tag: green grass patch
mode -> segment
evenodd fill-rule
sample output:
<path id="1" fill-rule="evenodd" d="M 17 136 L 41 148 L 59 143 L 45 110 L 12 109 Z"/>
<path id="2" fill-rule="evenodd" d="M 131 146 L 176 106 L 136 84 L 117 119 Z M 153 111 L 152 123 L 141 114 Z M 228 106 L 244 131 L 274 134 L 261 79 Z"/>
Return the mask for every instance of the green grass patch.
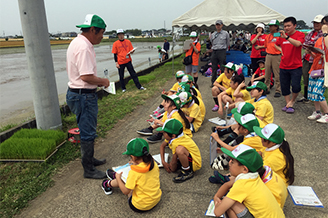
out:
<path id="1" fill-rule="evenodd" d="M 153 75 L 146 75 L 142 76 L 139 76 L 138 78 L 140 83 L 142 84 L 146 84 L 152 80 L 154 80 L 156 77 Z M 133 84 L 134 82 L 135 81 L 131 80 L 127 83 L 129 84 Z"/>
<path id="2" fill-rule="evenodd" d="M 47 157 L 55 150 L 57 145 L 58 145 L 65 140 L 67 135 L 63 132 L 58 130 L 51 130 L 29 129 L 22 129 L 14 133 L 15 134 L 0 145 L 0 159 L 26 159 L 43 160 Z"/>

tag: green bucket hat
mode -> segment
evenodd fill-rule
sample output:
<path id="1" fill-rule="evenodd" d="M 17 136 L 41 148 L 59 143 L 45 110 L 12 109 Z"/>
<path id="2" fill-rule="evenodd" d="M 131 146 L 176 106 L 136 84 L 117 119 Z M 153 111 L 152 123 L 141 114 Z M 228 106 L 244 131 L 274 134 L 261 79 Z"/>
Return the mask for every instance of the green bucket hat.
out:
<path id="1" fill-rule="evenodd" d="M 230 69 L 234 71 L 236 71 L 236 67 L 235 64 L 231 63 L 233 62 L 229 62 L 225 65 L 224 66 L 224 67 Z"/>
<path id="2" fill-rule="evenodd" d="M 190 86 L 191 85 L 187 84 L 187 82 L 183 82 L 179 83 L 179 85 L 178 92 L 190 92 Z"/>
<path id="3" fill-rule="evenodd" d="M 193 77 L 191 75 L 187 74 L 183 76 L 181 80 L 181 82 L 193 82 Z"/>
<path id="4" fill-rule="evenodd" d="M 140 157 L 144 155 L 149 153 L 149 146 L 146 140 L 145 140 L 141 138 L 134 138 L 128 142 L 126 151 L 122 154 L 125 155 L 132 155 L 138 157 Z M 147 148 L 145 152 L 144 150 L 145 146 Z"/>
<path id="5" fill-rule="evenodd" d="M 176 94 L 172 95 L 166 95 L 162 94 L 161 97 L 164 99 L 171 99 L 174 103 L 177 109 L 178 109 L 182 106 L 180 105 L 181 103 L 179 96 L 175 95 Z"/>
<path id="6" fill-rule="evenodd" d="M 280 24 L 278 20 L 271 20 L 268 24 L 269 26 L 274 25 L 275 25 L 279 26 Z"/>
<path id="7" fill-rule="evenodd" d="M 250 132 L 254 132 L 253 128 L 256 126 L 259 127 L 259 123 L 255 115 L 251 114 L 242 115 L 238 113 L 235 113 L 234 116 L 234 118 L 237 122 L 238 123 L 244 127 Z"/>
<path id="8" fill-rule="evenodd" d="M 192 100 L 192 96 L 190 92 L 186 92 L 184 91 L 182 92 L 178 95 L 181 101 L 181 107 L 185 105 L 186 104 L 190 103 L 193 99 Z"/>
<path id="9" fill-rule="evenodd" d="M 76 27 L 81 28 L 89 28 L 93 26 L 98 28 L 105 29 L 106 27 L 106 25 L 103 19 L 98 16 L 94 14 L 87 14 L 85 18 L 85 19 L 84 23 L 80 25 L 76 25 Z"/>
<path id="10" fill-rule="evenodd" d="M 176 79 L 181 78 L 185 75 L 184 71 L 177 71 L 175 75 Z"/>
<path id="11" fill-rule="evenodd" d="M 231 157 L 235 159 L 245 166 L 247 167 L 250 172 L 255 172 L 261 168 L 262 166 L 263 168 L 263 161 L 261 157 L 255 149 L 243 144 L 239 144 L 233 151 L 231 151 L 225 148 L 221 148 L 222 152 Z"/>
<path id="12" fill-rule="evenodd" d="M 250 91 L 251 90 L 255 88 L 257 88 L 261 89 L 265 91 L 267 90 L 267 86 L 262 82 L 260 81 L 256 81 L 254 82 L 253 82 L 251 86 L 247 87 L 246 89 Z"/>
<path id="13" fill-rule="evenodd" d="M 160 132 L 161 131 L 162 131 L 172 134 L 177 134 L 175 135 L 179 134 L 180 131 L 183 126 L 181 122 L 175 119 L 167 119 L 164 123 L 162 127 L 157 128 L 156 130 Z"/>
<path id="14" fill-rule="evenodd" d="M 269 124 L 268 124 L 262 128 L 256 126 L 255 128 L 254 126 L 254 130 L 257 135 L 264 139 L 266 139 L 275 143 L 279 144 L 283 142 L 285 135 L 285 134 L 281 127 L 275 124 L 271 123 Z"/>
<path id="15" fill-rule="evenodd" d="M 246 102 L 243 102 L 239 103 L 237 107 L 232 109 L 231 112 L 233 114 L 238 113 L 242 115 L 248 114 L 252 114 L 255 109 L 255 107 L 250 103 Z"/>

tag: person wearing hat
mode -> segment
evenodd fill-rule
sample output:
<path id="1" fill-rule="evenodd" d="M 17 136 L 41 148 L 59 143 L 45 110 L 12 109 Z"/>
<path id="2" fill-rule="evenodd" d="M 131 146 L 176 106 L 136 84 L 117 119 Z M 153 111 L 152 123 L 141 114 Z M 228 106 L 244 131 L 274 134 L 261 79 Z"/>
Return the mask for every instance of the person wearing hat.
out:
<path id="1" fill-rule="evenodd" d="M 298 102 L 308 103 L 310 102 L 307 95 L 309 79 L 309 71 L 311 67 L 313 62 L 313 58 L 310 54 L 312 53 L 309 49 L 305 49 L 305 51 L 302 58 L 303 62 L 302 63 L 302 74 L 303 80 L 304 92 L 303 96 Z M 313 23 L 313 27 L 314 29 L 308 33 L 305 37 L 304 44 L 312 46 L 314 46 L 316 42 L 319 38 L 323 36 L 323 34 L 321 28 L 322 26 L 321 21 L 324 16 L 320 14 L 315 17 L 312 22 Z"/>
<path id="2" fill-rule="evenodd" d="M 163 106 L 165 111 L 162 118 L 160 119 L 150 119 L 149 121 L 154 123 L 149 127 L 141 130 L 137 130 L 137 133 L 148 136 L 147 141 L 150 143 L 154 143 L 162 141 L 162 138 L 163 134 L 159 132 L 155 134 L 153 134 L 153 130 L 160 126 L 163 126 L 164 122 L 168 119 L 173 118 L 179 120 L 183 125 L 184 129 L 184 133 L 190 137 L 192 137 L 192 134 L 189 121 L 181 109 L 181 101 L 178 95 L 174 94 L 169 96 L 165 95 L 162 94 L 161 96 L 164 100 Z M 167 144 L 165 141 L 162 143 Z"/>
<path id="3" fill-rule="evenodd" d="M 120 83 L 122 89 L 122 93 L 126 91 L 126 88 L 124 80 L 124 71 L 126 67 L 128 71 L 136 86 L 139 90 L 147 90 L 140 83 L 137 75 L 132 64 L 131 54 L 133 54 L 135 50 L 134 49 L 130 40 L 124 38 L 124 30 L 122 29 L 118 29 L 117 32 L 118 40 L 114 42 L 112 48 L 112 52 L 114 55 L 114 60 L 119 73 Z"/>
<path id="4" fill-rule="evenodd" d="M 272 123 L 274 119 L 274 111 L 273 107 L 271 103 L 267 98 L 266 95 L 266 91 L 267 87 L 263 82 L 259 81 L 255 81 L 252 85 L 246 88 L 250 92 L 252 99 L 247 101 L 248 102 L 254 105 L 255 109 L 255 113 L 256 117 L 263 121 L 265 125 L 269 123 Z"/>
<path id="5" fill-rule="evenodd" d="M 293 107 L 296 101 L 297 96 L 301 90 L 302 64 L 301 51 L 302 53 L 302 45 L 304 42 L 305 34 L 301 32 L 296 30 L 297 23 L 296 18 L 292 17 L 288 17 L 283 20 L 284 26 L 284 30 L 280 30 L 280 36 L 276 42 L 276 48 L 282 52 L 281 62 L 279 67 L 280 69 L 280 80 L 282 95 L 284 96 L 286 104 L 282 109 L 282 111 L 292 114 L 295 110 Z M 290 85 L 292 88 L 292 92 L 291 94 Z"/>
<path id="6" fill-rule="evenodd" d="M 272 80 L 272 72 L 273 72 L 275 79 L 275 93 L 274 97 L 280 97 L 281 95 L 280 78 L 279 71 L 279 67 L 281 59 L 281 51 L 276 48 L 275 45 L 276 42 L 279 37 L 280 33 L 278 33 L 279 28 L 279 24 L 280 25 L 278 20 L 271 20 L 268 25 L 270 33 L 266 36 L 264 45 L 266 49 L 267 50 L 265 50 L 267 54 L 265 60 L 265 81 L 264 81 L 267 87 L 267 94 L 269 94 L 272 87 L 271 84 L 273 85 Z"/>
<path id="7" fill-rule="evenodd" d="M 196 84 L 194 84 L 194 81 L 192 76 L 187 74 L 188 75 L 185 75 L 182 77 L 181 82 L 185 82 L 190 85 L 190 88 L 192 88 L 197 92 L 197 96 L 201 99 L 202 99 L 202 96 L 200 92 L 197 87 L 199 86 Z"/>
<path id="8" fill-rule="evenodd" d="M 192 127 L 193 132 L 197 132 L 202 124 L 203 120 L 202 121 L 201 111 L 199 105 L 194 101 L 192 96 L 190 92 L 184 92 L 186 91 L 179 93 L 179 95 L 178 95 L 181 101 L 181 110 L 184 112 Z"/>
<path id="9" fill-rule="evenodd" d="M 230 36 L 228 32 L 222 29 L 223 28 L 223 24 L 222 20 L 218 20 L 215 22 L 215 26 L 217 31 L 212 34 L 210 39 L 212 46 L 212 54 L 211 58 L 212 68 L 212 72 L 211 85 L 212 87 L 215 81 L 216 81 L 217 77 L 218 63 L 220 67 L 221 72 L 224 72 L 224 66 L 226 63 L 226 52 L 229 48 L 230 42 Z"/>
<path id="10" fill-rule="evenodd" d="M 264 60 L 261 59 L 257 62 L 259 66 L 255 72 L 252 76 L 250 82 L 249 81 L 248 86 L 251 86 L 252 83 L 256 81 L 266 82 L 265 81 L 265 60 Z M 272 74 L 271 77 L 270 89 L 272 87 L 274 82 L 272 78 Z"/>
<path id="11" fill-rule="evenodd" d="M 186 65 L 185 68 L 185 73 L 191 75 L 193 75 L 195 83 L 197 83 L 198 77 L 198 72 L 199 56 L 201 49 L 201 45 L 198 41 L 197 32 L 193 31 L 189 34 L 190 39 L 194 42 L 190 43 L 190 49 L 188 50 L 184 50 L 186 58 L 188 56 L 192 56 L 192 62 L 190 65 Z"/>
<path id="12" fill-rule="evenodd" d="M 236 178 L 228 194 L 222 200 L 218 197 L 214 198 L 215 205 L 214 214 L 218 217 L 220 216 L 230 209 L 229 214 L 239 217 L 269 217 L 282 218 L 286 216 L 268 187 L 262 181 L 257 171 L 263 168 L 263 161 L 260 155 L 256 151 L 256 150 L 244 144 L 241 144 L 231 151 L 222 147 L 222 152 L 230 157 L 229 167 L 230 175 Z"/>
<path id="13" fill-rule="evenodd" d="M 258 127 L 254 127 L 254 131 L 260 138 L 261 136 L 262 145 L 265 149 L 262 152 L 262 156 L 264 165 L 268 166 L 284 180 L 286 186 L 293 184 L 295 175 L 294 174 L 294 159 L 291 153 L 289 143 L 285 139 L 285 134 L 281 127 L 273 123 L 271 123 L 262 128 Z"/>
<path id="14" fill-rule="evenodd" d="M 96 137 L 97 118 L 98 108 L 96 91 L 98 86 L 109 87 L 109 80 L 105 78 L 101 78 L 97 76 L 97 72 L 96 55 L 94 49 L 94 45 L 99 44 L 102 40 L 106 25 L 103 19 L 94 14 L 88 14 L 85 18 L 85 23 L 75 26 L 81 29 L 82 33 L 77 36 L 70 44 L 67 50 L 67 70 L 69 82 L 68 83 L 68 88 L 66 97 L 66 101 L 72 113 L 76 115 L 78 127 L 79 127 L 81 142 L 82 165 L 84 169 L 84 177 L 86 178 L 101 179 L 106 177 L 106 173 L 96 169 L 95 166 L 101 165 L 106 163 L 106 159 L 98 160 L 94 158 L 94 141 Z"/>
<path id="15" fill-rule="evenodd" d="M 130 208 L 134 211 L 139 213 L 148 211 L 155 207 L 159 202 L 162 196 L 162 192 L 160 188 L 159 169 L 158 165 L 154 160 L 152 156 L 149 152 L 149 146 L 147 142 L 143 139 L 139 138 L 134 138 L 128 142 L 126 150 L 122 155 L 129 155 L 131 159 L 130 164 L 131 169 L 128 174 L 125 185 L 121 178 L 123 172 L 117 173 L 110 169 L 107 172 L 108 179 L 104 180 L 102 183 L 102 188 L 107 196 L 108 195 L 112 194 L 112 187 L 119 187 L 123 194 L 128 195 L 129 199 L 128 200 Z"/>
<path id="16" fill-rule="evenodd" d="M 222 74 L 217 78 L 213 84 L 212 91 L 212 96 L 215 103 L 215 105 L 212 109 L 213 112 L 218 111 L 219 107 L 218 99 L 218 95 L 224 91 L 226 91 L 230 86 L 230 81 L 232 77 L 235 72 L 235 65 L 231 62 L 230 62 L 225 65 L 224 73 L 220 73 Z"/>
<path id="17" fill-rule="evenodd" d="M 161 46 L 158 45 L 157 47 L 159 55 L 159 62 L 162 62 L 163 53 L 164 53 L 162 50 Z"/>
<path id="18" fill-rule="evenodd" d="M 250 57 L 251 57 L 251 68 L 253 73 L 257 70 L 259 66 L 258 63 L 259 60 L 265 60 L 265 55 L 261 54 L 261 53 L 265 52 L 264 41 L 265 43 L 266 34 L 264 34 L 265 28 L 264 24 L 263 23 L 259 23 L 255 28 L 255 34 L 252 34 L 251 39 L 252 49 Z"/>
<path id="19" fill-rule="evenodd" d="M 198 147 L 192 139 L 188 136 L 184 134 L 183 125 L 179 120 L 173 119 L 169 119 L 165 121 L 162 127 L 157 128 L 157 131 L 163 132 L 164 138 L 169 143 L 164 144 L 163 142 L 160 148 L 160 152 L 162 163 L 165 169 L 169 173 L 174 172 L 180 169 L 181 165 L 181 171 L 177 176 L 173 178 L 173 182 L 180 183 L 192 178 L 194 177 L 194 172 L 200 169 L 202 165 L 202 161 L 200 151 Z M 165 148 L 168 144 L 172 152 L 173 155 L 169 164 L 164 160 Z"/>

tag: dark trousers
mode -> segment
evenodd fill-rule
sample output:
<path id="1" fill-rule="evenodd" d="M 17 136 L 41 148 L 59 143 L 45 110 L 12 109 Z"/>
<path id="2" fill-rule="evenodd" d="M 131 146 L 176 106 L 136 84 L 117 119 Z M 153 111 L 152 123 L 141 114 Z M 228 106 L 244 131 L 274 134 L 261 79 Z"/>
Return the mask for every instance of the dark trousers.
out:
<path id="1" fill-rule="evenodd" d="M 125 89 L 126 89 L 124 81 L 124 73 L 125 67 L 126 67 L 137 88 L 140 89 L 141 87 L 141 85 L 138 79 L 138 77 L 135 71 L 131 62 L 131 61 L 125 64 L 120 65 L 120 68 L 118 70 L 119 73 L 120 83 L 122 90 Z"/>
<path id="2" fill-rule="evenodd" d="M 224 66 L 226 63 L 226 49 L 221 49 L 219 50 L 213 50 L 211 58 L 212 68 L 212 76 L 211 80 L 212 84 L 214 83 L 217 78 L 217 72 L 218 66 L 217 67 L 218 63 L 220 66 L 221 74 L 224 70 Z"/>

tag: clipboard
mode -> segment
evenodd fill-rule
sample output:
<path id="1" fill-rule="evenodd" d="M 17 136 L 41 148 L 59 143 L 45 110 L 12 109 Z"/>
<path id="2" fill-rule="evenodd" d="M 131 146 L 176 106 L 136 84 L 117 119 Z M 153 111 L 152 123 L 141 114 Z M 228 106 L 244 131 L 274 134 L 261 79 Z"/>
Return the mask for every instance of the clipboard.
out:
<path id="1" fill-rule="evenodd" d="M 311 45 L 303 44 L 302 45 L 303 48 L 308 49 L 312 52 L 316 53 L 320 53 L 320 54 L 324 55 L 324 51 Z"/>
<path id="2" fill-rule="evenodd" d="M 289 193 L 294 204 L 298 206 L 310 206 L 315 207 L 324 208 L 322 203 L 314 191 L 312 187 L 306 186 L 288 186 L 287 189 Z"/>
<path id="3" fill-rule="evenodd" d="M 211 167 L 214 161 L 217 157 L 217 150 L 216 150 L 218 146 L 218 144 L 216 140 L 211 136 L 210 139 L 209 149 L 210 159 L 210 165 Z"/>
<path id="4" fill-rule="evenodd" d="M 184 40 L 183 50 L 189 50 L 191 48 L 190 44 L 193 43 L 193 40 L 186 40 L 185 42 Z"/>

